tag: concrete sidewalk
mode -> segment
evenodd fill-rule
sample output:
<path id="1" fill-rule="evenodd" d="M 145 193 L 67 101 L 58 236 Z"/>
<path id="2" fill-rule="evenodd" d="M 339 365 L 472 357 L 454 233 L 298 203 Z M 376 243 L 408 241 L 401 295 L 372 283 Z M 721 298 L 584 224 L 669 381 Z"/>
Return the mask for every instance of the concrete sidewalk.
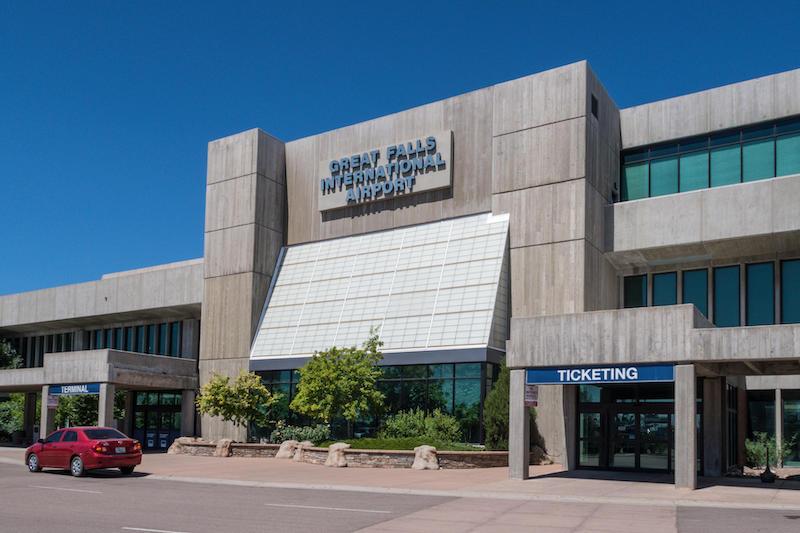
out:
<path id="1" fill-rule="evenodd" d="M 550 502 L 657 506 L 661 507 L 688 506 L 800 510 L 800 481 L 780 481 L 772 485 L 763 485 L 758 480 L 725 478 L 701 478 L 701 488 L 693 491 L 675 489 L 669 475 L 583 471 L 564 472 L 559 465 L 531 467 L 531 479 L 524 481 L 507 480 L 507 468 L 427 471 L 404 469 L 334 468 L 269 458 L 221 458 L 158 454 L 146 454 L 138 471 L 149 474 L 146 479 L 166 479 L 176 481 L 262 487 L 329 489 L 352 491 Z M 23 449 L 0 448 L 0 462 L 23 464 Z"/>

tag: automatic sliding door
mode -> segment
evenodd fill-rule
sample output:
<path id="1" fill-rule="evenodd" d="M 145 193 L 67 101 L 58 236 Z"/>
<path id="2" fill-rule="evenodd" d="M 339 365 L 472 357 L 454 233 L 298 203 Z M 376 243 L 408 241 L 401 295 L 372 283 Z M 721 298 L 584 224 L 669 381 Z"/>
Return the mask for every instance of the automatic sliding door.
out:
<path id="1" fill-rule="evenodd" d="M 610 414 L 610 434 L 609 467 L 614 468 L 632 469 L 637 468 L 638 438 L 638 430 L 637 417 L 636 413 L 630 412 L 618 412 Z"/>

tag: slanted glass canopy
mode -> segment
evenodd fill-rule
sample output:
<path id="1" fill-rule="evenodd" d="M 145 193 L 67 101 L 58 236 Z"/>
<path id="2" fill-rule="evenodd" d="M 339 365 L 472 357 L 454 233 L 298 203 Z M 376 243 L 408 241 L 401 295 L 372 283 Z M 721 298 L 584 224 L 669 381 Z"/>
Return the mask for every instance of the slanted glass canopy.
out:
<path id="1" fill-rule="evenodd" d="M 367 338 L 372 327 L 376 327 L 384 344 L 384 354 L 492 347 L 503 352 L 507 335 L 507 257 L 508 215 L 482 214 L 391 230 L 287 247 L 268 299 L 251 352 L 251 367 L 258 361 L 303 358 L 330 347 L 358 345 Z"/>

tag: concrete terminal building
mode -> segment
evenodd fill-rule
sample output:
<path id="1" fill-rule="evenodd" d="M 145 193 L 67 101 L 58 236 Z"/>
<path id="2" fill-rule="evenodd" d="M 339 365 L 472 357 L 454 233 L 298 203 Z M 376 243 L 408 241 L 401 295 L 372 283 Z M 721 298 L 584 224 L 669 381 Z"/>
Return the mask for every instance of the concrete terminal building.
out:
<path id="1" fill-rule="evenodd" d="M 105 276 L 100 281 L 0 297 L 0 335 L 11 339 L 25 359 L 26 369 L 0 371 L 0 392 L 29 391 L 27 425 L 32 435 L 36 392 L 53 396 L 65 385 L 90 384 L 100 393 L 100 423 L 111 423 L 110 392 L 127 390 L 131 416 L 122 424 L 149 447 L 163 447 L 176 433 L 195 431 L 208 438 L 249 436 L 211 419 L 194 420 L 193 391 L 214 372 L 233 375 L 246 368 L 260 373 L 271 387 L 293 395 L 297 368 L 318 349 L 359 343 L 376 326 L 385 344 L 383 389 L 391 409 L 439 407 L 460 417 L 468 439 L 480 442 L 483 400 L 504 359 L 512 369 L 510 462 L 512 477 L 526 478 L 530 437 L 527 410 L 537 402 L 537 428 L 548 454 L 568 468 L 629 469 L 674 472 L 677 486 L 695 487 L 697 475 L 717 475 L 742 462 L 745 437 L 762 430 L 788 441 L 800 424 L 800 69 L 627 109 L 619 109 L 584 61 L 332 131 L 285 143 L 258 129 L 210 142 L 208 153 L 204 259 Z M 52 402 L 42 402 L 41 428 L 51 427 Z M 788 460 L 800 463 L 797 446 Z"/>

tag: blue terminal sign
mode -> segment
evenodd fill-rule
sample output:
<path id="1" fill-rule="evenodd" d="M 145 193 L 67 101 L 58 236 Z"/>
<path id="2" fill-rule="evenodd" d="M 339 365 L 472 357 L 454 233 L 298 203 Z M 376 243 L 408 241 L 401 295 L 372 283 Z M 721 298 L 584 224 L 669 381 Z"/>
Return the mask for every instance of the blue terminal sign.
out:
<path id="1" fill-rule="evenodd" d="M 596 384 L 619 383 L 666 382 L 674 382 L 674 365 L 621 365 L 528 369 L 526 375 L 526 383 L 531 385 L 536 384 Z"/>
<path id="2" fill-rule="evenodd" d="M 100 383 L 90 383 L 88 384 L 77 384 L 51 385 L 49 388 L 49 394 L 54 396 L 67 395 L 99 394 L 100 390 Z"/>

